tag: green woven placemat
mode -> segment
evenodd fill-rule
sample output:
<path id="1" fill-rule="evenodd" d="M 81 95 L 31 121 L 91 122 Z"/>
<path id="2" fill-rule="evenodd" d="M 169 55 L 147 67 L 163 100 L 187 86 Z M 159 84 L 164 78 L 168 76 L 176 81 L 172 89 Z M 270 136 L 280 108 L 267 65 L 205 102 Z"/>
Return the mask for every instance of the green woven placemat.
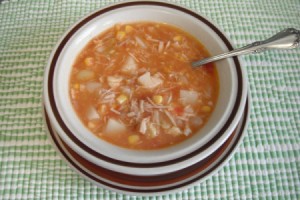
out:
<path id="1" fill-rule="evenodd" d="M 97 187 L 79 176 L 61 159 L 47 138 L 43 124 L 41 111 L 42 83 L 43 72 L 52 49 L 58 40 L 67 28 L 83 16 L 92 11 L 107 5 L 114 1 L 78 1 L 54 1 L 46 0 L 42 1 L 32 0 L 22 1 L 9 0 L 0 2 L 0 199 L 115 199 L 120 200 L 127 199 L 131 200 L 148 199 L 158 200 L 183 199 L 187 200 L 198 199 L 300 199 L 300 49 L 288 51 L 272 51 L 256 55 L 249 55 L 242 58 L 247 69 L 252 99 L 252 111 L 246 136 L 231 160 L 216 174 L 205 181 L 180 192 L 158 197 L 136 197 L 119 194 Z M 300 29 L 300 0 L 283 0 L 228 1 L 214 0 L 210 1 L 202 0 L 179 0 L 174 2 L 183 5 L 196 11 L 213 20 L 232 40 L 237 48 L 251 42 L 263 39 L 287 27 L 294 27 Z"/>

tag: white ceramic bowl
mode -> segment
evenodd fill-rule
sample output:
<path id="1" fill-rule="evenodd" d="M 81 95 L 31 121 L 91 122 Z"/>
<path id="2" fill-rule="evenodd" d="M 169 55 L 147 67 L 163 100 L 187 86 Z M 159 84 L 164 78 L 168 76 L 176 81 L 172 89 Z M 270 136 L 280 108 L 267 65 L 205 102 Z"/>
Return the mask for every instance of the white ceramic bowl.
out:
<path id="1" fill-rule="evenodd" d="M 118 23 L 122 23 L 144 21 L 161 22 L 177 26 L 197 38 L 207 49 L 213 55 L 231 50 L 232 44 L 222 31 L 206 18 L 185 8 L 170 3 L 150 1 L 134 1 L 111 5 L 86 16 L 66 32 L 52 53 L 45 71 L 44 82 L 44 101 L 46 110 L 52 123 L 62 140 L 80 155 L 92 162 L 107 168 L 131 174 L 152 174 L 167 173 L 175 169 L 181 169 L 201 160 L 209 155 L 222 145 L 236 127 L 242 115 L 245 105 L 247 94 L 247 86 L 246 73 L 237 58 L 227 59 L 216 63 L 220 81 L 220 94 L 214 111 L 205 126 L 193 136 L 180 144 L 171 147 L 158 150 L 143 151 L 131 150 L 118 147 L 100 139 L 93 134 L 83 125 L 73 109 L 69 95 L 69 80 L 71 69 L 76 57 L 89 41 L 102 32 Z"/>

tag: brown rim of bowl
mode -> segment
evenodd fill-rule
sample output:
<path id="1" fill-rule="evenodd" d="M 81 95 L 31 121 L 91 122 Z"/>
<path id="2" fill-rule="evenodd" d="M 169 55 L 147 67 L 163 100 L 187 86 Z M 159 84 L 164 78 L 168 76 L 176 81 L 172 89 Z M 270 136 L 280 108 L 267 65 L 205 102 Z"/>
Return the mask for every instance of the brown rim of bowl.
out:
<path id="1" fill-rule="evenodd" d="M 231 124 L 232 121 L 236 115 L 241 103 L 242 90 L 243 86 L 241 66 L 239 60 L 235 57 L 233 58 L 236 68 L 238 81 L 237 86 L 238 87 L 234 105 L 232 112 L 224 125 L 218 133 L 212 139 L 202 146 L 194 151 L 182 157 L 160 162 L 150 163 L 140 163 L 128 162 L 112 158 L 95 151 L 81 142 L 70 130 L 64 122 L 61 117 L 57 108 L 54 96 L 53 86 L 54 82 L 53 81 L 54 73 L 59 56 L 66 44 L 73 35 L 85 24 L 91 20 L 105 13 L 116 9 L 133 6 L 147 5 L 154 6 L 159 6 L 166 7 L 181 11 L 194 17 L 204 23 L 216 32 L 223 41 L 229 50 L 233 50 L 232 46 L 228 40 L 222 32 L 210 22 L 206 19 L 194 12 L 185 8 L 176 5 L 163 2 L 147 1 L 136 1 L 132 2 L 126 2 L 110 6 L 95 12 L 84 19 L 74 26 L 69 32 L 62 40 L 51 59 L 52 59 L 50 66 L 48 77 L 48 92 L 50 104 L 53 113 L 58 123 L 62 129 L 73 142 L 82 149 L 86 152 L 104 161 L 119 165 L 126 166 L 144 168 L 148 168 L 168 165 L 183 161 L 192 157 L 202 152 L 209 147 L 223 135 Z"/>
<path id="2" fill-rule="evenodd" d="M 164 192 L 176 189 L 189 185 L 204 178 L 218 168 L 228 157 L 234 150 L 241 139 L 246 127 L 248 114 L 249 113 L 248 100 L 247 101 L 243 117 L 239 123 L 241 126 L 239 130 L 235 130 L 224 144 L 211 155 L 195 164 L 184 169 L 165 174 L 153 176 L 138 176 L 121 173 L 109 170 L 94 164 L 82 157 L 74 151 L 65 143 L 59 137 L 52 128 L 45 109 L 45 121 L 52 140 L 60 152 L 62 156 L 66 159 L 69 165 L 79 171 L 83 176 L 107 187 L 128 192 L 148 193 L 159 192 Z M 123 184 L 129 186 L 136 186 L 145 187 L 139 189 L 135 188 L 131 188 L 114 185 L 113 184 L 97 178 L 97 176 L 113 182 Z M 159 187 L 168 184 L 173 184 L 191 177 L 193 177 L 192 179 L 178 184 L 179 185 L 172 185 L 167 187 L 155 188 L 151 188 L 147 189 L 147 187 L 152 187 L 154 186 Z M 216 160 L 221 157 L 213 167 L 204 172 L 203 171 L 216 161 Z M 59 140 L 61 143 L 71 156 L 66 153 L 60 145 Z M 96 175 L 93 175 L 81 168 L 84 167 Z M 231 145 L 230 148 L 225 155 L 221 154 Z M 73 161 L 74 159 L 83 166 L 80 166 Z M 236 138 L 234 142 L 232 138 Z"/>

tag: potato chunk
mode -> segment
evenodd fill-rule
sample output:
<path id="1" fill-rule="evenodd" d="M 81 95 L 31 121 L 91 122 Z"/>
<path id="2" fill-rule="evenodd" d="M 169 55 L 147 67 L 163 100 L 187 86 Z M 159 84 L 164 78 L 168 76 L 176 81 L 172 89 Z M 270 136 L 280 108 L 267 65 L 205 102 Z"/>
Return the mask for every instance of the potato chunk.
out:
<path id="1" fill-rule="evenodd" d="M 161 79 L 157 77 L 151 76 L 150 72 L 147 72 L 145 73 L 138 78 L 138 83 L 147 88 L 151 89 L 156 87 L 163 83 L 162 79 Z"/>

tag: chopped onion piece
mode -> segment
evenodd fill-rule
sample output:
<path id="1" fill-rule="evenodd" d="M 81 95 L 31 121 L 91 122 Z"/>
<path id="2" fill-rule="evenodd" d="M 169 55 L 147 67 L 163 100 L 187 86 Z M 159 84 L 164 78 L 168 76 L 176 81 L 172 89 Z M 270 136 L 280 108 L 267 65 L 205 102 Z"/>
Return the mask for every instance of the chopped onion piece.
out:
<path id="1" fill-rule="evenodd" d="M 122 132 L 126 130 L 126 128 L 124 124 L 117 120 L 113 119 L 110 118 L 107 123 L 106 130 L 105 128 L 106 133 L 115 133 Z"/>
<path id="2" fill-rule="evenodd" d="M 181 130 L 177 127 L 175 126 L 171 127 L 167 132 L 169 134 L 176 136 L 182 134 Z"/>
<path id="3" fill-rule="evenodd" d="M 100 45 L 102 46 L 98 46 L 96 49 L 96 51 L 100 53 L 104 52 L 105 49 L 104 46 Z"/>
<path id="4" fill-rule="evenodd" d="M 88 110 L 87 112 L 87 116 L 88 120 L 100 119 L 100 117 L 97 111 L 94 107 L 91 106 Z"/>
<path id="5" fill-rule="evenodd" d="M 135 72 L 136 68 L 137 70 L 137 65 L 134 59 L 134 57 L 133 59 L 130 55 L 127 59 L 127 60 L 122 68 L 122 71 L 127 73 L 131 73 Z"/>
<path id="6" fill-rule="evenodd" d="M 119 76 L 108 76 L 107 79 L 108 85 L 113 88 L 120 86 L 121 82 L 123 81 L 123 77 Z"/>
<path id="7" fill-rule="evenodd" d="M 90 80 L 94 78 L 95 74 L 93 71 L 89 70 L 82 70 L 78 72 L 76 76 L 77 79 L 81 81 L 86 81 Z"/>
<path id="8" fill-rule="evenodd" d="M 192 104 L 196 103 L 197 99 L 198 99 L 199 95 L 198 93 L 194 91 L 184 90 L 180 90 L 180 99 L 183 104 Z"/>
<path id="9" fill-rule="evenodd" d="M 188 125 L 187 123 L 185 126 L 184 132 L 183 130 L 184 135 L 188 136 L 189 135 L 190 135 L 192 131 L 191 130 L 189 126 Z"/>
<path id="10" fill-rule="evenodd" d="M 190 121 L 191 125 L 195 126 L 199 126 L 203 124 L 203 119 L 201 117 L 197 116 L 190 119 Z"/>
<path id="11" fill-rule="evenodd" d="M 89 82 L 85 84 L 85 86 L 88 92 L 92 93 L 93 92 L 99 89 L 100 89 L 101 85 L 100 83 L 96 82 Z"/>
<path id="12" fill-rule="evenodd" d="M 138 83 L 147 88 L 154 88 L 158 86 L 163 83 L 162 79 L 161 79 L 157 77 L 151 76 L 150 72 L 147 72 L 145 73 L 138 78 Z"/>

